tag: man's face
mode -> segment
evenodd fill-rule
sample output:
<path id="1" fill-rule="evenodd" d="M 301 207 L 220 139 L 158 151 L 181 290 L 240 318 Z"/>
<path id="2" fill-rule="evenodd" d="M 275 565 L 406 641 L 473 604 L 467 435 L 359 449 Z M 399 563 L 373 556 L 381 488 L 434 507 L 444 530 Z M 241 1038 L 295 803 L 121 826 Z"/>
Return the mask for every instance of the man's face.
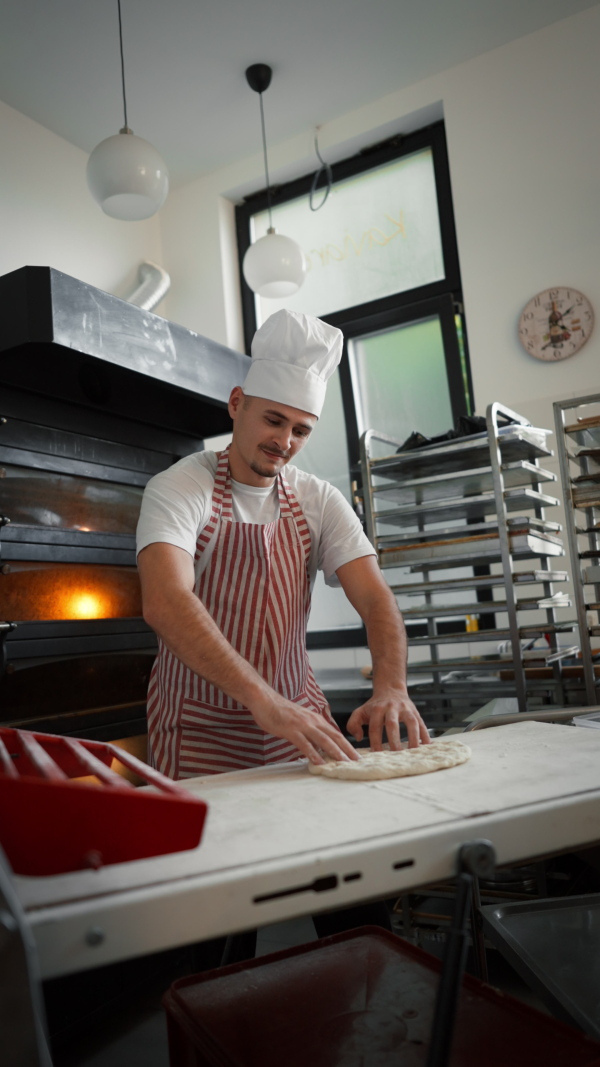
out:
<path id="1" fill-rule="evenodd" d="M 305 445 L 317 421 L 316 416 L 295 408 L 257 397 L 246 397 L 239 386 L 232 391 L 229 403 L 229 412 L 234 422 L 233 439 L 230 451 L 230 467 L 233 478 L 246 484 L 261 486 L 269 485 L 276 475 Z"/>

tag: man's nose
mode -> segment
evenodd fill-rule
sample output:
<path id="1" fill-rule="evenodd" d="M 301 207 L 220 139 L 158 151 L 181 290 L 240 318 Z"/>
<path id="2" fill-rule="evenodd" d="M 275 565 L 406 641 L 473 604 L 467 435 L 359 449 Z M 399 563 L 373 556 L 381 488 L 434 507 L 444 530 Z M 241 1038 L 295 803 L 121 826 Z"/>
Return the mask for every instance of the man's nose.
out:
<path id="1" fill-rule="evenodd" d="M 292 429 L 281 426 L 275 430 L 275 438 L 281 451 L 287 452 L 290 449 L 292 440 Z"/>

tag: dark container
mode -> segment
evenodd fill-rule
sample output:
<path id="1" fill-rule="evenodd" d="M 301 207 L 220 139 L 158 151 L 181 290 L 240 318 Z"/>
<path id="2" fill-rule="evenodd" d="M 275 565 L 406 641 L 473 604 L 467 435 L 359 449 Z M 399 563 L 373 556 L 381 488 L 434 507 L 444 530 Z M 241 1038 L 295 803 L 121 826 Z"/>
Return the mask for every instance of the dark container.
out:
<path id="1" fill-rule="evenodd" d="M 440 969 L 440 961 L 392 934 L 373 927 L 365 927 L 264 957 L 176 981 L 164 997 L 168 1028 L 171 1067 L 389 1067 L 425 1067 Z M 533 1067 L 600 1067 L 600 1044 L 567 1026 L 528 1007 L 467 975 L 463 980 L 449 1067 Z"/>

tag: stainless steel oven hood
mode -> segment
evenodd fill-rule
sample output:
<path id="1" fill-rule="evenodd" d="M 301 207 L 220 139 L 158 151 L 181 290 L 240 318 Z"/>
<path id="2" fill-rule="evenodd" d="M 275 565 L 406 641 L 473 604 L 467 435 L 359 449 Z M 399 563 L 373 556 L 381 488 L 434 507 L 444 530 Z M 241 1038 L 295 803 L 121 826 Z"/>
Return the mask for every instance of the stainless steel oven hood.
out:
<path id="1" fill-rule="evenodd" d="M 24 267 L 0 278 L 0 382 L 18 388 L 150 423 L 169 427 L 202 437 L 227 431 L 231 425 L 225 408 L 232 387 L 243 382 L 250 363 L 249 357 L 49 267 Z"/>

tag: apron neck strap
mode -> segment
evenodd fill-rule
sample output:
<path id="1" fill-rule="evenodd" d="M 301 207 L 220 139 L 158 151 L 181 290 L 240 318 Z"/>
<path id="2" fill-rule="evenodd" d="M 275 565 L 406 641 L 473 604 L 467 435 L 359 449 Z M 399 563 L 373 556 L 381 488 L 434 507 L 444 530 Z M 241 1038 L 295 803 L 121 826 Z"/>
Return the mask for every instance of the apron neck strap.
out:
<path id="1" fill-rule="evenodd" d="M 213 511 L 217 511 L 223 519 L 233 521 L 233 516 L 231 492 L 231 474 L 229 464 L 229 445 L 225 450 L 218 454 L 218 461 L 213 494 Z M 292 514 L 291 500 L 293 500 L 291 489 L 282 472 L 276 478 L 277 484 L 278 497 L 280 508 L 280 518 L 289 518 Z"/>

